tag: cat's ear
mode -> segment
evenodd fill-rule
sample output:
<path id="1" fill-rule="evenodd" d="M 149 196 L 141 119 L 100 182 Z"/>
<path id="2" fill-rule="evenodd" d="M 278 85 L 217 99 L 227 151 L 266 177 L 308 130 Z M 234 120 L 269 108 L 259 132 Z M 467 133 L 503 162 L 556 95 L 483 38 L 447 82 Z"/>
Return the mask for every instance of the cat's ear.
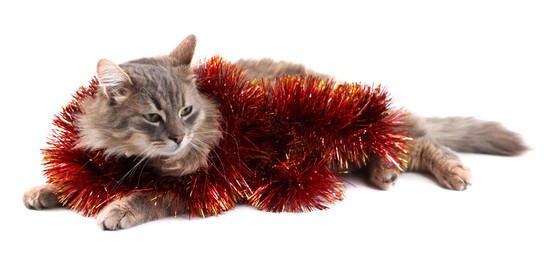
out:
<path id="1" fill-rule="evenodd" d="M 128 89 L 132 84 L 130 77 L 116 64 L 109 60 L 105 59 L 100 59 L 97 65 L 97 74 L 101 89 L 106 96 L 112 101 L 118 103 L 126 99 L 128 93 Z"/>
<path id="2" fill-rule="evenodd" d="M 195 35 L 190 35 L 184 39 L 169 55 L 172 59 L 172 64 L 175 66 L 186 66 L 190 65 L 194 55 L 197 40 Z"/>

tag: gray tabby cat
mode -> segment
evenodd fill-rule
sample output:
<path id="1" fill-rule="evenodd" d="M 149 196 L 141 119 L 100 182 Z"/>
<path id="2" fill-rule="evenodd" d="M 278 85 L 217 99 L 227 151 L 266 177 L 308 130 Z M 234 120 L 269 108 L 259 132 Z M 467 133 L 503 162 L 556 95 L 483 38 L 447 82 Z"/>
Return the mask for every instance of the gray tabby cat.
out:
<path id="1" fill-rule="evenodd" d="M 191 65 L 196 43 L 196 37 L 192 35 L 183 40 L 168 56 L 139 59 L 119 65 L 107 60 L 100 60 L 96 69 L 101 89 L 94 98 L 84 103 L 84 114 L 76 121 L 80 131 L 79 147 L 86 149 L 105 149 L 109 154 L 117 156 L 137 156 L 147 161 L 150 167 L 155 167 L 161 175 L 183 176 L 208 165 L 207 155 L 219 141 L 222 135 L 219 126 L 220 119 L 217 105 L 197 91 Z M 494 122 L 481 121 L 470 118 L 422 118 L 411 116 L 406 119 L 413 129 L 413 137 L 407 171 L 431 172 L 443 187 L 456 190 L 464 190 L 472 182 L 470 173 L 453 151 L 507 155 L 517 155 L 526 149 L 519 136 Z M 169 198 L 160 198 L 148 192 L 138 192 L 118 199 L 104 207 L 96 217 L 100 227 L 107 230 L 126 229 L 145 222 L 176 214 L 168 208 Z M 284 74 L 316 75 L 324 78 L 328 76 L 307 69 L 302 65 L 264 59 L 260 60 L 241 60 L 236 63 L 248 71 L 248 76 L 253 78 L 274 77 Z M 26 207 L 32 209 L 42 209 L 62 206 L 54 192 L 56 188 L 51 185 L 42 185 L 31 189 L 24 194 L 23 200 Z M 362 170 L 368 172 L 370 183 L 382 189 L 387 189 L 393 185 L 398 175 L 395 171 L 387 168 L 383 162 L 374 159 Z"/>

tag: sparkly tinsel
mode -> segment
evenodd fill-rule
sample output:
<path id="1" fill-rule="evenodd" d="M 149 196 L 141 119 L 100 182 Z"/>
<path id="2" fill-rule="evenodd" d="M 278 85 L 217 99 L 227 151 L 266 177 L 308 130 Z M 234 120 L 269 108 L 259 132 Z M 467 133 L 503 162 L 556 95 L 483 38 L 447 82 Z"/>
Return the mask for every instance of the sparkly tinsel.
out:
<path id="1" fill-rule="evenodd" d="M 175 213 L 186 212 L 192 216 L 198 215 L 203 216 L 219 214 L 234 207 L 239 202 L 246 202 L 263 210 L 300 212 L 326 208 L 330 204 L 343 198 L 343 182 L 336 174 L 349 166 L 360 166 L 365 164 L 370 156 L 377 156 L 394 168 L 404 169 L 408 138 L 402 118 L 404 113 L 390 108 L 391 101 L 383 87 L 358 84 L 339 84 L 313 77 L 284 76 L 273 79 L 247 80 L 242 69 L 216 56 L 202 63 L 194 69 L 199 89 L 203 94 L 218 102 L 223 120 L 221 130 L 226 134 L 209 156 L 210 167 L 182 177 L 160 176 L 149 174 L 148 165 L 141 165 L 141 158 L 106 156 L 102 150 L 86 151 L 75 147 L 79 133 L 74 121 L 83 113 L 81 103 L 87 99 L 93 98 L 98 88 L 98 81 L 94 78 L 88 87 L 79 88 L 71 101 L 54 119 L 55 128 L 43 152 L 44 156 L 45 175 L 50 183 L 57 187 L 57 192 L 63 204 L 86 215 L 94 215 L 111 201 L 130 192 L 145 191 L 172 198 Z M 138 170 L 143 174 L 127 174 Z"/>

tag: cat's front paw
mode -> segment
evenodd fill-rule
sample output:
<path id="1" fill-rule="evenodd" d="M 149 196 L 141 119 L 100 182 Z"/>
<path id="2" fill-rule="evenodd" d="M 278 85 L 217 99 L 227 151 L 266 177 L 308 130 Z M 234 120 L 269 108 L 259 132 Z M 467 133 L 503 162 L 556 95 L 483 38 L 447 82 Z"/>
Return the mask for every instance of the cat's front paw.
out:
<path id="1" fill-rule="evenodd" d="M 54 192 L 55 188 L 50 185 L 43 185 L 34 187 L 25 192 L 23 198 L 23 202 L 26 207 L 30 209 L 43 209 L 57 207 L 61 207 L 61 202 L 60 204 L 59 199 Z"/>
<path id="2" fill-rule="evenodd" d="M 126 229 L 140 224 L 145 222 L 145 220 L 140 213 L 131 207 L 127 202 L 123 201 L 115 201 L 108 205 L 100 211 L 96 218 L 98 223 L 99 227 L 105 230 L 113 230 Z"/>

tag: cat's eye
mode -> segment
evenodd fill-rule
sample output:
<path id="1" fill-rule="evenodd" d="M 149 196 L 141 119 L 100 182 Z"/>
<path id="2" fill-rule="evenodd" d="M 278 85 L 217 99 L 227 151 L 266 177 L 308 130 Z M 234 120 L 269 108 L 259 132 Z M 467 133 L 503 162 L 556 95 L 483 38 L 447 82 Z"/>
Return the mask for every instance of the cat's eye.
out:
<path id="1" fill-rule="evenodd" d="M 146 120 L 152 123 L 156 123 L 161 121 L 162 119 L 160 115 L 155 113 L 148 113 L 150 114 L 145 114 L 144 117 Z"/>
<path id="2" fill-rule="evenodd" d="M 182 117 L 189 116 L 187 115 L 191 114 L 192 110 L 192 106 L 187 106 L 189 107 L 185 107 L 180 113 L 180 116 Z"/>

